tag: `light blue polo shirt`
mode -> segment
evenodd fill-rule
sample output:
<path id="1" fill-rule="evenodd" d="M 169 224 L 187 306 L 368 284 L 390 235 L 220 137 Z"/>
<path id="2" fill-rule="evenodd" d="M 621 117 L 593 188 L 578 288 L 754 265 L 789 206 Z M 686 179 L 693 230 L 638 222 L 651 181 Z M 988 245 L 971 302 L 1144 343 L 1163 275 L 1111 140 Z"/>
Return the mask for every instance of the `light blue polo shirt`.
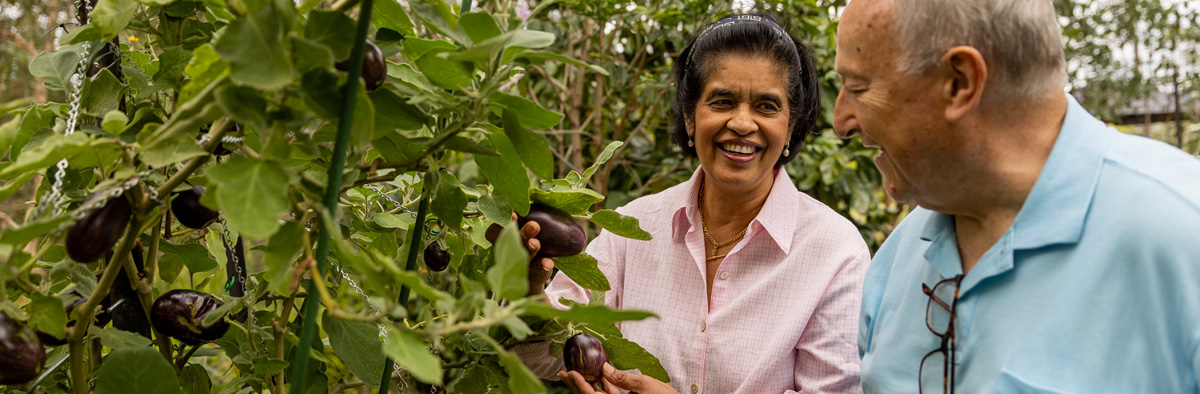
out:
<path id="1" fill-rule="evenodd" d="M 1070 95 L 1064 125 L 1043 170 L 1011 227 L 962 280 L 956 318 L 957 393 L 1198 393 L 1197 379 L 1200 363 L 1200 160 L 1168 145 L 1150 139 L 1122 134 L 1088 114 Z M 897 227 L 875 256 L 865 278 L 859 341 L 863 387 L 867 393 L 917 393 L 920 360 L 941 342 L 924 324 L 928 298 L 921 288 L 962 273 L 952 216 L 917 208 Z"/>

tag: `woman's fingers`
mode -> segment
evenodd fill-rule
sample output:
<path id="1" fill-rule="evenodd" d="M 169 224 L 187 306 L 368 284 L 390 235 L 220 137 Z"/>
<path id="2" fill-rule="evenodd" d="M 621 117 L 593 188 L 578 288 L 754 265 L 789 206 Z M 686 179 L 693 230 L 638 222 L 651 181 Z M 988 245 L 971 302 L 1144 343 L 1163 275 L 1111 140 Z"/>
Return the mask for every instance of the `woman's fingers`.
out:
<path id="1" fill-rule="evenodd" d="M 561 371 L 557 374 L 563 382 L 576 394 L 595 394 L 596 392 L 593 385 L 585 380 L 582 375 L 577 372 L 571 371 Z"/>
<path id="2" fill-rule="evenodd" d="M 551 271 L 554 267 L 554 263 L 552 259 L 548 258 L 542 258 L 540 262 L 541 266 L 547 271 Z"/>
<path id="3" fill-rule="evenodd" d="M 540 225 L 536 221 L 530 220 L 525 225 L 520 228 L 520 232 L 523 239 L 527 239 L 534 238 L 540 231 Z"/>

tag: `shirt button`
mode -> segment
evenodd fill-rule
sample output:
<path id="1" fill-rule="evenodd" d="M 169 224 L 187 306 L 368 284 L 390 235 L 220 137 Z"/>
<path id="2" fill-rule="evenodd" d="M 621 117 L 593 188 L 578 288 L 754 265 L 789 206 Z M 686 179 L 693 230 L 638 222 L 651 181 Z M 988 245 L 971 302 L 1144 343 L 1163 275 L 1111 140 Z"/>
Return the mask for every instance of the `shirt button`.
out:
<path id="1" fill-rule="evenodd" d="M 705 332 L 706 330 L 706 322 L 702 322 L 701 328 L 701 332 Z"/>
<path id="2" fill-rule="evenodd" d="M 694 385 L 691 385 L 691 393 L 695 394 L 699 392 L 699 389 L 697 385 L 696 384 L 692 384 Z"/>
<path id="3" fill-rule="evenodd" d="M 728 279 L 729 275 L 728 271 L 721 272 L 720 279 Z"/>

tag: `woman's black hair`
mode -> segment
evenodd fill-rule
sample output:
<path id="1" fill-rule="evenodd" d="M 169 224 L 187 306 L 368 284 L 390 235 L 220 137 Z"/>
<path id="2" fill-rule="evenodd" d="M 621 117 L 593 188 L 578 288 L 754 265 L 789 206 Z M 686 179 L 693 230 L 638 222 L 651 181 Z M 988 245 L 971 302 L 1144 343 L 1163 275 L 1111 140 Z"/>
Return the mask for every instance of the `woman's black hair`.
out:
<path id="1" fill-rule="evenodd" d="M 812 133 L 820 113 L 820 103 L 817 72 L 811 50 L 794 35 L 781 28 L 769 15 L 738 14 L 721 19 L 704 30 L 684 49 L 676 60 L 672 72 L 677 84 L 677 90 L 674 104 L 676 119 L 672 140 L 686 155 L 696 156 L 696 148 L 687 146 L 689 138 L 686 125 L 695 120 L 695 112 L 714 59 L 724 54 L 737 54 L 766 57 L 785 67 L 787 74 L 787 95 L 790 133 L 789 140 L 790 154 L 779 158 L 775 165 L 776 169 L 790 161 L 798 154 L 807 136 Z"/>

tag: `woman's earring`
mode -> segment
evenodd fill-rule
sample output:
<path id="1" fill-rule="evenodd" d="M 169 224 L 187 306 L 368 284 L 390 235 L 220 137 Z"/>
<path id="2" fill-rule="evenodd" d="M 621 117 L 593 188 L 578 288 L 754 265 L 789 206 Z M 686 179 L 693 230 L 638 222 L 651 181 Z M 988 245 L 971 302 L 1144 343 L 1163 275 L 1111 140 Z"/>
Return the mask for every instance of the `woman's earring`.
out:
<path id="1" fill-rule="evenodd" d="M 688 141 L 687 143 L 688 147 L 694 147 L 694 138 L 691 136 L 689 136 Z"/>
<path id="2" fill-rule="evenodd" d="M 785 156 L 785 157 L 790 155 L 790 144 L 786 146 L 785 145 L 785 149 L 783 152 L 783 156 Z"/>

